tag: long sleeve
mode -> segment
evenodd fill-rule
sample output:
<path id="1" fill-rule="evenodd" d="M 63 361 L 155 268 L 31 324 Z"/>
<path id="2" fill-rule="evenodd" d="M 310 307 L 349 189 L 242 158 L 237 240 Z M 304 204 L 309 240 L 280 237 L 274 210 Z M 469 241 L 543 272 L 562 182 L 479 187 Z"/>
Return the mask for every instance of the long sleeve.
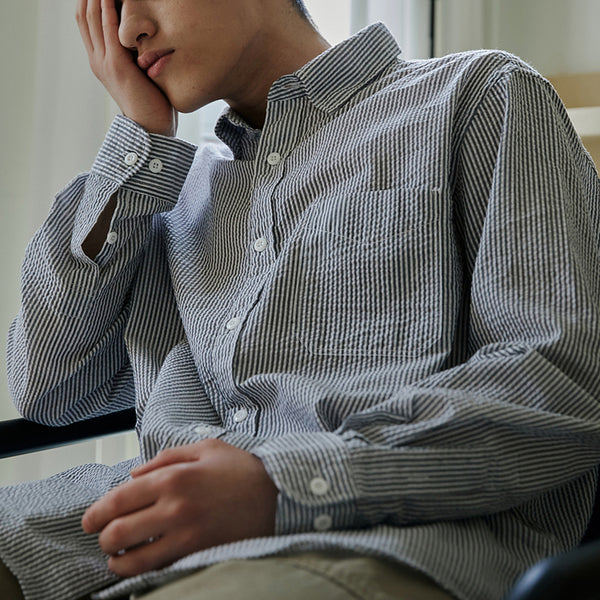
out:
<path id="1" fill-rule="evenodd" d="M 123 336 L 128 317 L 128 296 L 156 215 L 170 211 L 175 204 L 194 157 L 195 147 L 179 140 L 149 134 L 125 117 L 117 117 L 112 126 L 90 172 L 78 177 L 57 195 L 48 218 L 28 247 L 22 272 L 22 307 L 9 332 L 8 345 L 8 370 L 10 391 L 15 405 L 25 417 L 39 422 L 59 425 L 132 406 L 134 395 L 132 375 Z M 94 261 L 83 253 L 82 244 L 110 199 L 116 193 L 117 205 L 106 242 Z"/>
<path id="2" fill-rule="evenodd" d="M 490 84 L 479 104 L 463 108 L 471 112 L 464 127 L 453 132 L 457 151 L 451 158 L 452 244 L 460 267 L 455 274 L 462 290 L 461 308 L 453 326 L 454 350 L 441 369 L 392 392 L 387 399 L 344 417 L 338 429 L 283 435 L 264 442 L 252 451 L 261 458 L 280 491 L 277 521 L 278 533 L 371 526 L 383 523 L 403 525 L 429 521 L 472 517 L 507 510 L 569 482 L 593 469 L 600 457 L 600 185 L 590 157 L 584 151 L 556 94 L 539 75 L 510 63 Z M 335 397 L 324 385 L 313 394 Z"/>

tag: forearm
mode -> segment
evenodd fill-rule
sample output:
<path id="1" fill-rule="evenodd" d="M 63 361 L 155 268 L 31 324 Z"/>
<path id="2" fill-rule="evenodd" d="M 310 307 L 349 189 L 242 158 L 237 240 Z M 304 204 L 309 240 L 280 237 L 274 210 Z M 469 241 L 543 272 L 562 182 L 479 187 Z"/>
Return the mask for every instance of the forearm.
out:
<path id="1" fill-rule="evenodd" d="M 488 358 L 476 358 L 456 368 L 425 379 L 394 394 L 389 400 L 347 418 L 337 430 L 284 435 L 261 443 L 251 451 L 261 458 L 280 492 L 277 527 L 279 533 L 311 531 L 323 524 L 322 514 L 331 519 L 327 528 L 342 529 L 390 523 L 403 526 L 428 521 L 473 517 L 508 510 L 581 477 L 592 470 L 600 458 L 600 414 L 598 393 L 592 394 L 534 350 L 516 347 L 491 350 Z M 330 390 L 326 388 L 314 402 L 326 405 Z M 600 387 L 597 375 L 591 383 Z"/>
<path id="2" fill-rule="evenodd" d="M 105 208 L 102 212 L 97 222 L 84 241 L 82 245 L 83 252 L 88 258 L 93 259 L 97 256 L 106 241 L 112 219 L 116 208 L 117 200 L 117 196 L 115 193 L 109 201 Z"/>
<path id="3" fill-rule="evenodd" d="M 152 232 L 154 215 L 170 210 L 175 204 L 191 163 L 195 149 L 184 142 L 151 137 L 135 124 L 119 116 L 113 125 L 90 173 L 79 177 L 57 197 L 47 220 L 28 247 L 22 275 L 22 308 L 10 331 L 8 359 L 10 387 L 14 402 L 22 413 L 39 420 L 41 414 L 48 412 L 56 423 L 108 409 L 119 410 L 123 401 L 131 402 L 127 386 L 130 376 L 123 336 L 128 317 L 127 298 Z M 154 173 L 147 167 L 151 159 L 161 160 L 162 172 Z M 123 156 L 124 150 L 136 156 L 135 164 L 128 165 Z M 110 229 L 109 235 L 104 235 L 103 228 Z M 53 405 L 49 413 L 45 407 Z"/>

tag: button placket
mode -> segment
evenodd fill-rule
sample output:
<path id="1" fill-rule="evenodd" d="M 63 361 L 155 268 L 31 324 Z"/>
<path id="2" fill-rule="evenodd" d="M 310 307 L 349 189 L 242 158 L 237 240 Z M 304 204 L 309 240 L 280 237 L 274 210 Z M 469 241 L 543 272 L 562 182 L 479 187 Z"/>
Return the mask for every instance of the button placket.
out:
<path id="1" fill-rule="evenodd" d="M 241 323 L 241 319 L 238 317 L 232 317 L 226 324 L 226 329 L 229 331 L 233 331 L 239 327 Z"/>
<path id="2" fill-rule="evenodd" d="M 280 164 L 282 160 L 282 155 L 278 152 L 271 152 L 267 157 L 267 161 L 269 165 L 274 166 L 276 166 Z"/>
<path id="3" fill-rule="evenodd" d="M 268 245 L 268 241 L 267 239 L 263 237 L 258 237 L 254 242 L 253 246 L 255 251 L 259 253 L 263 252 L 267 249 Z"/>

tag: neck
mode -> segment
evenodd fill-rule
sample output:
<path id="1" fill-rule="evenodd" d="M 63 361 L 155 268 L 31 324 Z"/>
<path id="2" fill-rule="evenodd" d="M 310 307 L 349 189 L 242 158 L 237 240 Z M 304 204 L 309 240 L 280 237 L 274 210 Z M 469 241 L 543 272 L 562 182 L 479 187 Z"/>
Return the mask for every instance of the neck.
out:
<path id="1" fill-rule="evenodd" d="M 238 93 L 233 93 L 226 101 L 251 127 L 262 128 L 265 122 L 268 93 L 273 83 L 282 76 L 294 72 L 331 46 L 317 31 L 307 24 L 303 23 L 301 29 L 289 30 L 262 35 L 260 40 L 255 40 L 256 51 L 249 50 L 253 59 L 254 68 L 244 73 L 240 73 Z"/>

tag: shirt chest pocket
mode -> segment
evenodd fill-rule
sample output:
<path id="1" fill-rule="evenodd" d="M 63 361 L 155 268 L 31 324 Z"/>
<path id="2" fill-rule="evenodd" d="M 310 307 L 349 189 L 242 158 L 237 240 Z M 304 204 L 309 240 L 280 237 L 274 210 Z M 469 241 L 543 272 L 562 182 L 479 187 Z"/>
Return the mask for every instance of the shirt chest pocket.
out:
<path id="1" fill-rule="evenodd" d="M 298 240 L 297 273 L 301 276 L 296 280 L 297 298 L 290 303 L 296 307 L 296 332 L 302 344 L 310 353 L 319 355 L 416 357 L 433 347 L 443 336 L 445 316 L 454 285 L 454 257 L 451 248 L 451 226 L 447 208 L 440 192 L 417 190 L 388 190 L 368 193 L 352 201 L 352 206 L 335 211 L 317 211 L 306 219 Z"/>

